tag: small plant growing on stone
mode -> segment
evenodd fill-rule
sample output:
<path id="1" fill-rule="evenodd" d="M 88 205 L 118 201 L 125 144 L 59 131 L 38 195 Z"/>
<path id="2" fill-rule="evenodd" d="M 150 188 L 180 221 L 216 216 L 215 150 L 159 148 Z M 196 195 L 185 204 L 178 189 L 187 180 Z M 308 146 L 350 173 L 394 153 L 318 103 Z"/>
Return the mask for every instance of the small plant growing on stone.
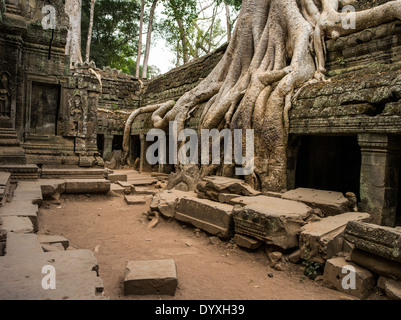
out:
<path id="1" fill-rule="evenodd" d="M 308 278 L 312 280 L 313 280 L 317 277 L 318 273 L 318 270 L 322 267 L 321 264 L 310 260 L 310 254 L 309 250 L 305 249 L 304 248 L 304 253 L 305 253 L 304 257 L 305 257 L 303 262 L 302 263 L 302 264 L 304 268 L 304 275 Z"/>
<path id="2" fill-rule="evenodd" d="M 337 61 L 340 66 L 346 66 L 347 62 L 345 58 L 343 57 L 340 58 L 339 57 Z"/>

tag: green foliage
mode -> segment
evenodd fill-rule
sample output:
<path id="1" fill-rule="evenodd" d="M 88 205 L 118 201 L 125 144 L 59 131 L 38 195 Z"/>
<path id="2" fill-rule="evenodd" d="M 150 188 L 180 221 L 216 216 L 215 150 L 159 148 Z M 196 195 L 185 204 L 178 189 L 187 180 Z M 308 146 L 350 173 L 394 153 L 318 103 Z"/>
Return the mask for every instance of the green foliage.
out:
<path id="1" fill-rule="evenodd" d="M 318 273 L 318 272 L 322 267 L 322 265 L 321 264 L 310 260 L 310 254 L 308 250 L 306 248 L 304 251 L 304 255 L 305 257 L 303 262 L 302 263 L 302 264 L 304 268 L 304 275 L 308 278 L 312 280 L 313 280 L 317 277 Z M 305 279 L 301 278 L 300 280 L 301 282 Z"/>

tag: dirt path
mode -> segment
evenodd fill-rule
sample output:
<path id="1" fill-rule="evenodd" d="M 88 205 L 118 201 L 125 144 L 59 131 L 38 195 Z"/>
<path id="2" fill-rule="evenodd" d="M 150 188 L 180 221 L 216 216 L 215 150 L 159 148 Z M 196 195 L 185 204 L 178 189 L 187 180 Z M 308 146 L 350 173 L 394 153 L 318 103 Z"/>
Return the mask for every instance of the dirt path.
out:
<path id="1" fill-rule="evenodd" d="M 98 262 L 100 277 L 104 280 L 105 295 L 113 299 L 130 299 L 221 300 L 251 300 L 336 299 L 347 295 L 322 287 L 319 282 L 308 280 L 300 281 L 302 271 L 300 266 L 287 263 L 287 271 L 279 272 L 269 267 L 266 255 L 262 249 L 256 252 L 248 252 L 231 244 L 220 240 L 213 244 L 210 243 L 210 236 L 202 232 L 196 232 L 194 228 L 175 221 L 168 221 L 162 218 L 156 228 L 150 229 L 146 226 L 149 221 L 142 213 L 148 211 L 148 205 L 136 206 L 128 206 L 122 197 L 91 195 L 68 195 L 61 198 L 59 202 L 45 201 L 39 212 L 39 234 L 62 235 L 70 240 L 70 248 L 93 250 Z M 123 296 L 122 285 L 124 270 L 128 260 L 151 260 L 153 259 L 175 259 L 177 267 L 178 281 L 178 288 L 174 297 L 166 296 Z"/>

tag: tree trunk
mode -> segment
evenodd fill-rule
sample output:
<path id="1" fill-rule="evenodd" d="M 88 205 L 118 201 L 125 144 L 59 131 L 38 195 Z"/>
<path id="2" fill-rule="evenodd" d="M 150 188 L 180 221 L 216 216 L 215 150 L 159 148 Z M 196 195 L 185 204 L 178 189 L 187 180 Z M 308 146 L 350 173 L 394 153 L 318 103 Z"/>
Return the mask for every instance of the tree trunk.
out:
<path id="1" fill-rule="evenodd" d="M 152 118 L 154 127 L 166 129 L 170 121 L 177 121 L 178 133 L 182 130 L 194 109 L 203 107 L 197 130 L 218 128 L 241 129 L 254 129 L 254 170 L 252 174 L 245 177 L 246 182 L 263 191 L 284 191 L 287 187 L 287 151 L 289 120 L 288 113 L 292 104 L 292 99 L 303 86 L 310 81 L 324 81 L 324 36 L 336 37 L 358 31 L 401 18 L 401 1 L 391 1 L 377 7 L 356 13 L 357 28 L 353 30 L 341 28 L 343 20 L 348 18 L 345 14 L 338 12 L 338 0 L 245 0 L 243 4 L 230 42 L 223 57 L 211 73 L 193 89 L 182 96 L 168 112 L 156 110 Z M 202 175 L 216 174 L 216 165 L 210 165 L 201 167 Z M 222 174 L 233 175 L 228 167 L 221 165 L 219 170 Z M 253 142 L 243 140 L 242 145 Z"/>
<path id="2" fill-rule="evenodd" d="M 144 11 L 145 5 L 145 1 L 143 0 L 141 0 L 141 6 L 140 23 L 139 30 L 138 45 L 138 49 L 136 65 L 136 72 L 135 76 L 138 78 L 140 77 L 140 62 L 141 58 L 142 42 L 143 23 Z"/>
<path id="3" fill-rule="evenodd" d="M 70 55 L 70 61 L 71 65 L 77 62 L 82 62 L 81 45 L 81 16 L 82 0 L 66 0 L 65 5 L 65 10 L 69 18 L 69 26 L 67 36 L 67 40 L 65 50 L 66 55 Z"/>
<path id="4" fill-rule="evenodd" d="M 227 41 L 230 42 L 231 38 L 231 32 L 232 34 L 231 27 L 230 10 L 229 6 L 225 3 L 224 6 L 225 6 L 226 18 L 227 35 Z"/>
<path id="5" fill-rule="evenodd" d="M 189 52 L 188 43 L 188 42 L 185 29 L 183 23 L 184 22 L 180 19 L 177 19 L 177 23 L 179 28 L 180 36 L 182 45 L 183 55 L 183 60 L 184 64 L 188 62 L 189 62 L 189 55 L 188 50 Z"/>
<path id="6" fill-rule="evenodd" d="M 146 43 L 145 54 L 144 58 L 142 74 L 142 78 L 147 78 L 147 71 L 149 56 L 150 52 L 151 40 L 153 25 L 153 20 L 156 7 L 158 0 L 154 0 L 151 7 L 150 11 L 149 20 L 148 26 Z"/>
<path id="7" fill-rule="evenodd" d="M 88 34 L 87 42 L 86 47 L 86 54 L 85 61 L 88 62 L 89 62 L 90 58 L 90 50 L 92 35 L 93 25 L 94 15 L 94 11 L 96 0 L 91 0 L 90 15 L 89 27 Z"/>

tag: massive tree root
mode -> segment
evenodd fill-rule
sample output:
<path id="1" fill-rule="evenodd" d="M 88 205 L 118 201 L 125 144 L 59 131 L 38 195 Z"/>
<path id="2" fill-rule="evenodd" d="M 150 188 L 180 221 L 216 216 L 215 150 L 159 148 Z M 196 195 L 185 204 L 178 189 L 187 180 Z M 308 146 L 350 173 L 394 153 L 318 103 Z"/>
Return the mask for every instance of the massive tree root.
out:
<path id="1" fill-rule="evenodd" d="M 286 174 L 288 131 L 289 126 L 288 113 L 291 107 L 291 99 L 297 96 L 297 91 L 310 81 L 325 81 L 325 37 L 334 38 L 401 18 L 401 0 L 391 1 L 371 9 L 355 13 L 356 29 L 344 29 L 343 22 L 350 17 L 341 11 L 339 0 L 245 0 L 231 41 L 224 56 L 209 76 L 195 88 L 182 96 L 168 112 L 165 105 L 155 111 L 153 118 L 155 128 L 167 129 L 169 121 L 177 121 L 179 130 L 184 128 L 189 112 L 202 105 L 203 109 L 198 130 L 215 128 L 246 129 L 254 129 L 255 166 L 253 174 L 245 178 L 248 183 L 263 191 L 280 191 L 287 188 Z M 202 166 L 202 175 L 216 173 L 217 165 Z M 232 165 L 227 168 L 220 166 L 220 174 L 232 175 Z M 348 4 L 353 0 L 348 0 L 341 5 Z"/>

